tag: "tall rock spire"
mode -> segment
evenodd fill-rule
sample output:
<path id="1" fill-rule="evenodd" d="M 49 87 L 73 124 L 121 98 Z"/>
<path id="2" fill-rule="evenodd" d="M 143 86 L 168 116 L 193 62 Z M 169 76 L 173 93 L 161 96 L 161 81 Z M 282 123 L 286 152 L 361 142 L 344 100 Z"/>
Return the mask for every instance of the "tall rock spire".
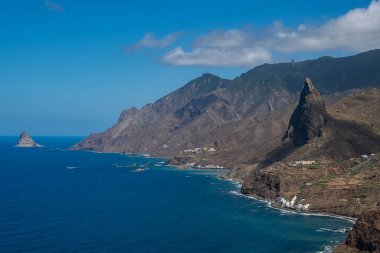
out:
<path id="1" fill-rule="evenodd" d="M 296 146 L 301 146 L 307 143 L 308 141 L 321 136 L 322 134 L 323 128 L 326 122 L 327 115 L 326 111 L 325 104 L 318 90 L 314 86 L 310 78 L 306 78 L 303 89 L 300 95 L 299 103 L 297 107 L 291 116 L 288 128 L 283 138 L 283 141 L 287 141 L 292 140 Z"/>

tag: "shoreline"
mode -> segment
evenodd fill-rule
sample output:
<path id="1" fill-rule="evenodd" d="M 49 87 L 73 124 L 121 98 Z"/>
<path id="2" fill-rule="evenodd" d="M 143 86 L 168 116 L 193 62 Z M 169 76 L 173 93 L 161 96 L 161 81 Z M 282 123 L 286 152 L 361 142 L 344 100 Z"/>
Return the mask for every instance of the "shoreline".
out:
<path id="1" fill-rule="evenodd" d="M 284 212 L 301 215 L 312 216 L 328 217 L 346 220 L 352 223 L 353 224 L 356 222 L 357 218 L 348 216 L 339 215 L 331 213 L 317 213 L 300 211 L 293 209 L 284 207 L 274 200 L 270 200 L 262 198 L 256 195 L 250 194 L 244 194 L 240 192 L 242 183 L 238 180 L 231 178 L 226 178 L 220 177 L 221 179 L 230 181 L 235 182 L 235 184 L 239 185 L 238 191 L 236 191 L 235 195 L 255 200 L 259 202 L 266 203 L 268 207 Z"/>
<path id="2" fill-rule="evenodd" d="M 85 152 L 103 154 L 117 154 L 127 156 L 131 156 L 148 158 L 159 159 L 168 160 L 172 158 L 173 157 L 150 156 L 152 155 L 146 154 L 131 153 L 117 152 L 118 151 L 111 152 L 101 151 L 84 149 L 80 149 L 73 147 L 69 147 L 65 150 L 74 151 Z"/>
<path id="3" fill-rule="evenodd" d="M 255 200 L 259 202 L 266 203 L 268 207 L 284 212 L 293 214 L 309 216 L 329 217 L 334 218 L 345 220 L 350 222 L 353 224 L 356 222 L 357 218 L 329 213 L 322 213 L 308 212 L 300 211 L 284 207 L 280 205 L 276 202 L 273 202 L 259 197 L 254 195 L 248 195 L 240 193 L 237 193 L 236 195 L 247 198 Z"/>
<path id="4" fill-rule="evenodd" d="M 312 216 L 330 218 L 343 220 L 348 222 L 352 225 L 344 228 L 344 233 L 348 233 L 353 227 L 357 219 L 357 218 L 329 213 L 316 213 L 294 210 L 283 206 L 275 200 L 270 200 L 259 197 L 252 194 L 245 194 L 241 193 L 242 183 L 243 185 L 243 180 L 241 179 L 229 177 L 229 173 L 225 171 L 230 171 L 230 168 L 225 168 L 222 170 L 219 168 L 193 168 L 187 167 L 183 165 L 173 165 L 167 164 L 167 161 L 170 160 L 170 157 L 152 157 L 148 155 L 134 154 L 131 153 L 129 154 L 118 152 L 112 152 L 114 155 L 115 154 L 134 156 L 146 158 L 162 159 L 165 165 L 173 168 L 177 170 L 196 170 L 201 171 L 208 170 L 212 170 L 217 172 L 213 177 L 219 180 L 228 181 L 237 188 L 235 191 L 230 191 L 229 194 L 233 194 L 239 197 L 241 197 L 256 201 L 257 202 L 265 203 L 267 207 L 271 208 L 279 212 L 278 216 L 279 215 L 284 215 L 284 213 L 293 215 Z M 337 244 L 332 242 L 328 244 L 323 246 L 323 250 L 318 252 L 331 252 L 335 249 L 344 242 L 342 241 Z M 96 153 L 106 154 L 110 154 L 111 152 L 105 152 L 86 150 L 74 149 L 77 151 L 82 151 Z"/>
<path id="5" fill-rule="evenodd" d="M 275 200 L 270 200 L 251 194 L 245 194 L 241 193 L 241 187 L 244 182 L 240 179 L 232 178 L 227 176 L 226 177 L 227 173 L 220 173 L 216 178 L 220 180 L 230 181 L 233 184 L 237 186 L 237 191 L 231 192 L 232 194 L 257 201 L 257 202 L 266 203 L 268 207 L 283 212 L 300 215 L 311 216 L 327 217 L 345 220 L 353 224 L 356 222 L 357 218 L 353 217 L 340 215 L 331 213 L 306 212 L 284 207 Z M 170 165 L 170 166 L 180 170 L 189 170 L 187 169 L 199 170 L 201 171 L 206 169 L 200 168 L 186 168 L 178 166 Z M 221 169 L 215 168 L 213 170 L 219 170 Z M 226 168 L 225 170 L 231 170 Z"/>
<path id="6" fill-rule="evenodd" d="M 300 215 L 311 216 L 327 217 L 345 220 L 351 222 L 353 225 L 358 218 L 347 216 L 339 215 L 332 213 L 316 213 L 300 211 L 284 207 L 274 200 L 270 200 L 262 198 L 256 195 L 250 194 L 245 194 L 241 193 L 242 180 L 234 178 L 228 177 L 226 173 L 220 173 L 216 178 L 223 180 L 229 181 L 238 186 L 238 191 L 236 191 L 235 195 L 254 200 L 259 202 L 266 203 L 268 207 L 275 209 L 279 211 Z M 69 150 L 87 152 L 103 154 L 116 154 L 125 155 L 148 158 L 161 159 L 166 160 L 166 161 L 171 159 L 171 157 L 164 157 L 152 156 L 145 154 L 126 153 L 120 152 L 108 152 L 92 150 L 78 149 L 70 147 L 67 149 Z M 212 170 L 216 171 L 221 169 L 219 168 L 189 168 L 183 165 L 175 165 L 165 164 L 171 167 L 175 168 L 179 170 L 187 170 L 192 169 L 201 171 L 207 169 Z M 224 168 L 224 170 L 230 170 L 230 168 Z"/>

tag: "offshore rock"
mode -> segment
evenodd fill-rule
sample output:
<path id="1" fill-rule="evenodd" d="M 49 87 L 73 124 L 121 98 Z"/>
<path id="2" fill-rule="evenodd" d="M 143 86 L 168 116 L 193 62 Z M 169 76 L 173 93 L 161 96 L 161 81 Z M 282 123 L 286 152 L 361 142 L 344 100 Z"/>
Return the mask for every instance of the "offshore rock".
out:
<path id="1" fill-rule="evenodd" d="M 14 146 L 16 147 L 41 147 L 43 146 L 35 142 L 29 134 L 24 131 L 20 134 L 19 141 L 17 145 Z"/>

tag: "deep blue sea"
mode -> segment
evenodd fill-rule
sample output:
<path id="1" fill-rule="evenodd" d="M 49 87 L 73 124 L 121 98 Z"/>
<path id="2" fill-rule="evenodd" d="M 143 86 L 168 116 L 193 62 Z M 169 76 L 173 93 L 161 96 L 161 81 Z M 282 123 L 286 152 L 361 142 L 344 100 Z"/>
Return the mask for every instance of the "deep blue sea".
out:
<path id="1" fill-rule="evenodd" d="M 237 185 L 229 181 L 217 179 L 218 171 L 180 170 L 162 165 L 163 159 L 152 159 L 115 154 L 104 154 L 87 152 L 71 151 L 65 149 L 79 141 L 79 137 L 35 137 L 36 141 L 47 147 L 31 149 L 11 147 L 18 142 L 18 137 L 0 137 L 0 252 L 201 252 L 325 252 L 329 247 L 346 238 L 344 232 L 333 230 L 351 227 L 352 223 L 345 220 L 327 217 L 309 216 L 281 211 L 269 207 L 264 203 L 237 195 Z M 146 166 L 146 170 L 142 172 L 131 172 L 137 167 Z"/>

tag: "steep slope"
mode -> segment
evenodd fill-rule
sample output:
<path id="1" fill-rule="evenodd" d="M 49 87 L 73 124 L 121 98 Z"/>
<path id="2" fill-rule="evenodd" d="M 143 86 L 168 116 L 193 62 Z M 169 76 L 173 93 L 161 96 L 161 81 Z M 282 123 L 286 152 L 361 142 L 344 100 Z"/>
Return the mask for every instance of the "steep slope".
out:
<path id="1" fill-rule="evenodd" d="M 280 202 L 280 204 L 289 207 L 301 209 L 307 204 L 307 211 L 332 213 L 350 216 L 356 216 L 365 208 L 374 207 L 380 195 L 380 179 L 379 175 L 380 169 L 379 153 L 380 149 L 380 136 L 373 131 L 369 126 L 350 121 L 335 118 L 327 113 L 322 99 L 310 80 L 306 79 L 303 90 L 301 93 L 298 105 L 293 113 L 285 136 L 289 140 L 267 154 L 266 159 L 258 164 L 251 174 L 245 177 L 242 192 L 246 194 L 253 194 L 260 197 Z M 361 92 L 363 97 L 366 93 L 371 94 L 372 90 Z M 295 197 L 292 206 L 288 203 Z M 338 100 L 337 104 L 343 102 Z"/>
<path id="2" fill-rule="evenodd" d="M 190 82 L 183 87 L 173 92 L 157 101 L 153 104 L 148 104 L 139 110 L 134 108 L 123 111 L 118 121 L 114 126 L 102 133 L 91 135 L 82 142 L 76 145 L 76 148 L 102 151 L 107 152 L 152 153 L 159 154 L 177 152 L 179 148 L 171 146 L 168 140 L 178 128 L 184 125 L 188 125 L 191 121 L 185 113 L 181 115 L 181 108 L 184 113 L 186 106 L 189 111 L 189 104 L 196 103 L 198 107 L 203 106 L 202 111 L 202 115 L 212 104 L 213 100 L 202 98 L 204 96 L 209 96 L 226 86 L 229 81 L 210 74 L 205 74 L 200 77 Z M 219 98 L 219 96 L 214 95 L 214 98 Z"/>
<path id="3" fill-rule="evenodd" d="M 300 146 L 305 144 L 311 140 L 318 137 L 322 136 L 322 130 L 327 120 L 327 115 L 326 111 L 325 104 L 317 89 L 314 86 L 309 78 L 306 78 L 303 90 L 301 92 L 299 104 L 293 113 L 290 119 L 289 126 L 287 131 L 283 138 L 284 141 L 291 139 L 295 145 Z"/>
<path id="4" fill-rule="evenodd" d="M 231 93 L 225 88 L 232 82 L 207 74 L 190 82 L 185 86 L 152 104 L 148 104 L 140 110 L 132 108 L 123 112 L 118 121 L 113 127 L 102 133 L 92 135 L 76 146 L 76 148 L 112 152 L 141 153 L 148 153 L 154 155 L 169 155 L 177 154 L 181 151 L 187 149 L 201 146 L 212 141 L 208 138 L 209 134 L 218 130 L 220 126 L 241 120 L 243 118 L 242 113 L 238 111 L 236 106 L 233 102 Z M 289 94 L 284 93 L 291 98 L 284 102 L 277 102 L 274 108 L 280 108 L 282 105 L 290 103 L 293 99 Z M 255 105 L 263 111 L 270 111 L 264 102 L 264 106 L 260 104 Z M 277 100 L 271 96 L 267 100 Z"/>
<path id="5" fill-rule="evenodd" d="M 324 101 L 310 79 L 306 78 L 302 92 L 301 91 L 299 102 L 290 119 L 288 128 L 282 140 L 286 143 L 291 141 L 291 145 L 281 145 L 270 153 L 268 153 L 264 162 L 268 164 L 278 161 L 290 161 L 308 159 L 315 159 L 340 160 L 380 151 L 380 139 L 376 131 L 367 124 L 363 124 L 362 122 L 349 120 L 349 117 L 343 117 L 343 113 L 340 118 L 327 114 Z M 338 107 L 346 102 L 347 98 L 345 98 L 337 104 L 332 107 Z M 361 93 L 370 95 L 378 89 L 374 89 L 371 91 Z M 373 108 L 371 112 L 379 110 Z M 354 107 L 358 110 L 361 106 Z M 353 95 L 355 98 L 359 95 Z"/>
<path id="6" fill-rule="evenodd" d="M 332 102 L 338 99 L 331 94 L 339 92 L 343 93 L 352 88 L 362 88 L 380 85 L 380 50 L 374 50 L 354 56 L 341 58 L 323 57 L 316 60 L 293 63 L 267 64 L 257 67 L 238 77 L 233 80 L 226 80 L 210 74 L 206 74 L 190 82 L 181 88 L 151 104 L 146 105 L 140 109 L 132 108 L 123 112 L 114 126 L 102 133 L 91 135 L 83 141 L 77 144 L 74 148 L 110 152 L 143 153 L 158 156 L 171 156 L 180 155 L 183 150 L 205 147 L 216 149 L 216 153 L 212 155 L 214 161 L 221 165 L 230 166 L 232 162 L 241 163 L 249 159 L 258 160 L 278 143 L 273 137 L 283 134 L 283 126 L 286 122 L 298 97 L 298 83 L 308 75 L 314 78 L 314 83 L 323 96 L 331 96 Z M 246 148 L 242 155 L 242 147 Z"/>
<path id="7" fill-rule="evenodd" d="M 335 118 L 339 118 L 345 120 L 354 121 L 360 124 L 364 124 L 369 126 L 376 132 L 380 134 L 380 89 L 376 88 L 373 89 L 360 91 L 349 95 L 340 100 L 332 106 L 329 110 L 329 114 L 333 115 Z"/>
<path id="8" fill-rule="evenodd" d="M 360 215 L 353 228 L 350 232 L 344 244 L 338 247 L 334 252 L 337 253 L 344 253 L 348 252 L 353 253 L 366 253 L 364 252 L 376 253 L 380 252 L 380 201 L 377 208 L 373 208 L 365 211 Z"/>

